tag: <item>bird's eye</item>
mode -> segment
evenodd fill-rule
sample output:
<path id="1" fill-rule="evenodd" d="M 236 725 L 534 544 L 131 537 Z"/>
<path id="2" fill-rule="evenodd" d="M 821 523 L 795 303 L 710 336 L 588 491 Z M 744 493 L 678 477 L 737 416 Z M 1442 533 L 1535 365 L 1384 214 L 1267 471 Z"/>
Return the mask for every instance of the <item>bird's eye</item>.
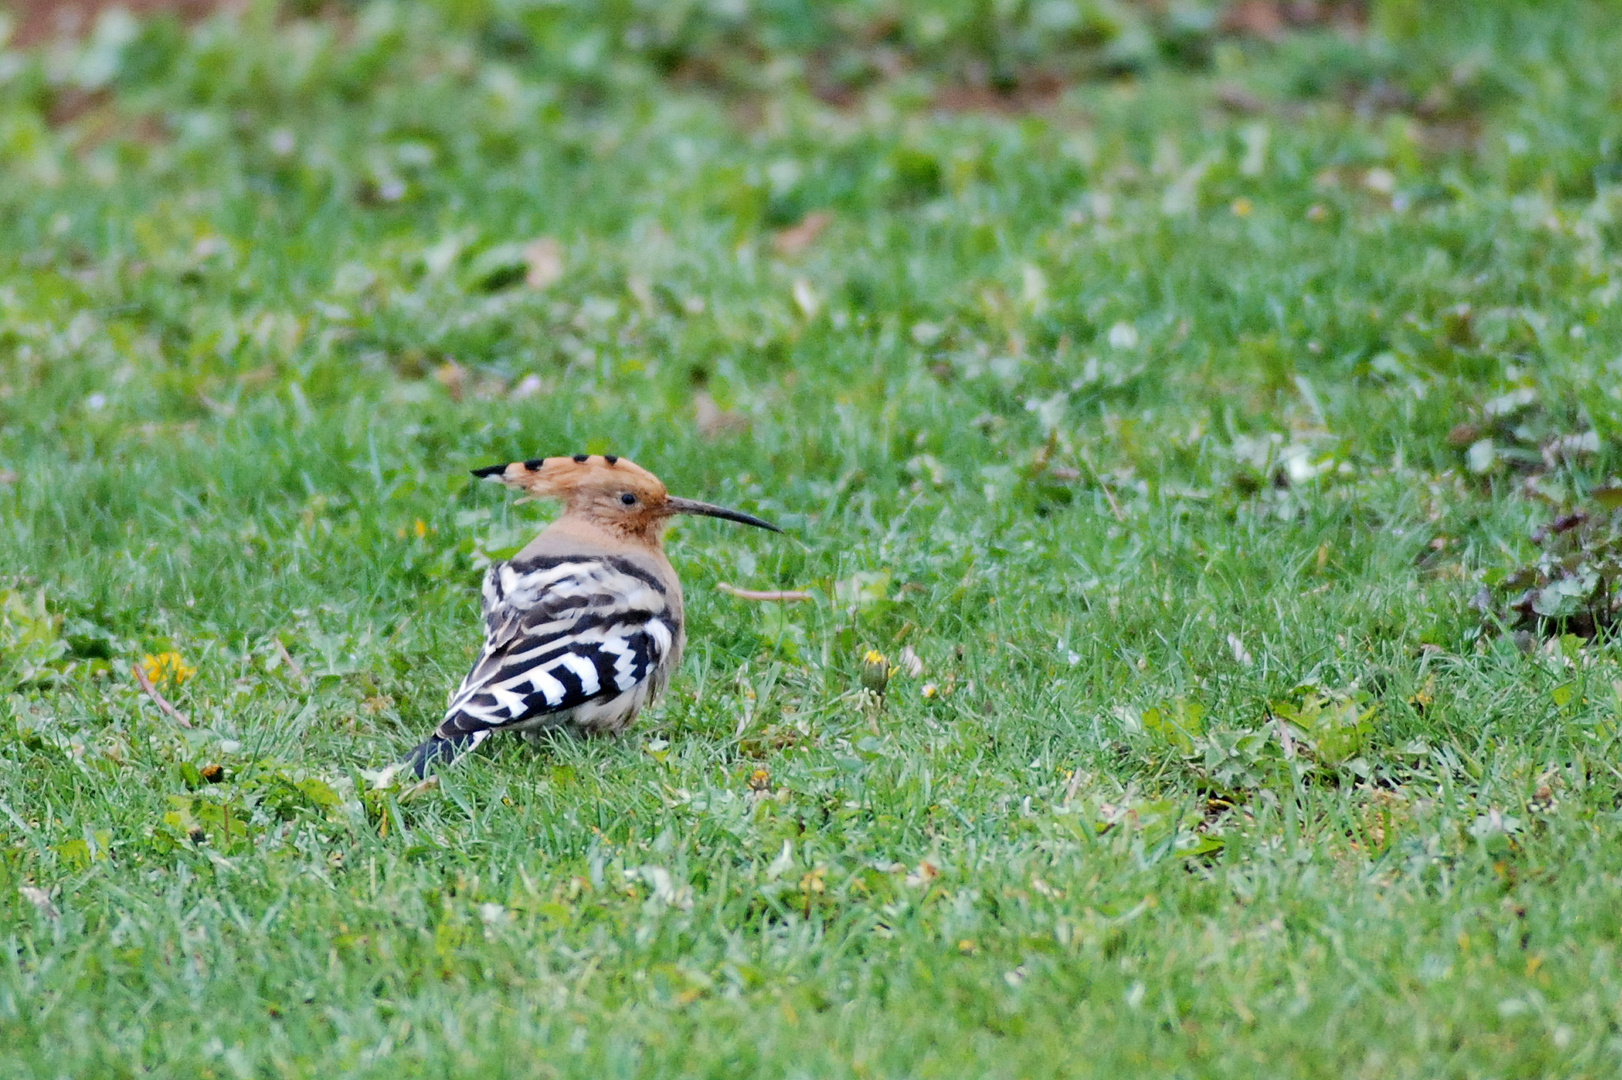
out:
<path id="1" fill-rule="evenodd" d="M 628 506 L 636 504 L 638 500 L 636 496 L 629 492 L 621 494 L 620 499 L 623 504 Z"/>

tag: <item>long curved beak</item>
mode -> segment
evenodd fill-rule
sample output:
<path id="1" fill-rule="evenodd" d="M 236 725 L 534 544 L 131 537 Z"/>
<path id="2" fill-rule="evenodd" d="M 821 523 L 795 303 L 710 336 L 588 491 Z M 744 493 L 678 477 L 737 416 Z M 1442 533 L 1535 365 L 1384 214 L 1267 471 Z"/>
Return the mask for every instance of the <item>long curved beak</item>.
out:
<path id="1" fill-rule="evenodd" d="M 760 518 L 735 510 L 720 507 L 699 501 L 673 497 L 668 497 L 665 504 L 668 512 L 715 517 L 777 532 L 783 532 L 780 528 Z"/>

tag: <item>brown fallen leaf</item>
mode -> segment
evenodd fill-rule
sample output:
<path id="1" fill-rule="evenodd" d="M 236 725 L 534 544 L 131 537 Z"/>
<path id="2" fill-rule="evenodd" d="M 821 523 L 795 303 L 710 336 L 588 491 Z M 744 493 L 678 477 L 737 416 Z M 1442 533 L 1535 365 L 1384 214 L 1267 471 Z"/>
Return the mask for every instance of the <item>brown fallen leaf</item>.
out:
<path id="1" fill-rule="evenodd" d="M 811 593 L 802 591 L 782 590 L 754 590 L 742 589 L 722 581 L 716 586 L 720 591 L 741 599 L 760 602 L 806 602 L 815 599 Z"/>
<path id="2" fill-rule="evenodd" d="M 434 378 L 444 387 L 453 401 L 460 402 L 463 397 L 467 381 L 467 369 L 453 360 L 448 360 L 435 369 Z"/>
<path id="3" fill-rule="evenodd" d="M 59 918 L 60 913 L 51 899 L 48 891 L 34 886 L 20 886 L 19 891 L 20 895 L 37 909 L 42 916 L 51 919 Z"/>
<path id="4" fill-rule="evenodd" d="M 310 684 L 308 679 L 299 663 L 289 652 L 279 638 L 273 638 L 277 653 L 281 662 L 300 684 L 303 688 L 308 689 Z"/>
<path id="5" fill-rule="evenodd" d="M 710 394 L 706 391 L 700 390 L 694 394 L 695 422 L 700 434 L 706 438 L 715 438 L 726 433 L 747 430 L 749 426 L 749 419 L 739 412 L 721 409 Z"/>
<path id="6" fill-rule="evenodd" d="M 1269 711 L 1277 728 L 1283 753 L 1286 760 L 1293 760 L 1296 755 L 1296 751 L 1294 739 L 1287 723 L 1281 718 L 1273 714 Z"/>
<path id="7" fill-rule="evenodd" d="M 1227 10 L 1221 21 L 1221 29 L 1227 33 L 1273 40 L 1280 36 L 1285 26 L 1284 12 L 1281 5 L 1274 0 L 1242 0 Z"/>
<path id="8" fill-rule="evenodd" d="M 781 230 L 775 233 L 772 239 L 772 246 L 777 253 L 785 257 L 792 257 L 800 255 L 810 247 L 833 220 L 832 214 L 824 211 L 818 211 L 806 215 L 798 224 Z"/>
<path id="9" fill-rule="evenodd" d="M 1461 449 L 1469 447 L 1481 437 L 1481 430 L 1478 425 L 1466 422 L 1455 425 L 1446 436 L 1446 441 L 1450 446 Z"/>
<path id="10" fill-rule="evenodd" d="M 507 386 L 505 380 L 498 376 L 478 373 L 450 358 L 433 370 L 433 378 L 443 386 L 451 400 L 459 403 L 465 400 L 480 401 L 492 400 L 507 395 Z"/>
<path id="11" fill-rule="evenodd" d="M 1218 104 L 1223 108 L 1231 112 L 1243 114 L 1256 114 L 1266 110 L 1266 102 L 1251 90 L 1235 84 L 1224 84 L 1217 88 L 1214 95 Z"/>
<path id="12" fill-rule="evenodd" d="M 564 273 L 564 259 L 562 244 L 553 237 L 540 237 L 527 244 L 522 250 L 527 268 L 524 280 L 529 287 L 538 290 L 545 290 L 562 280 Z"/>
<path id="13" fill-rule="evenodd" d="M 915 870 L 904 879 L 906 884 L 911 887 L 916 887 L 929 884 L 940 876 L 940 869 L 927 860 L 920 862 Z"/>

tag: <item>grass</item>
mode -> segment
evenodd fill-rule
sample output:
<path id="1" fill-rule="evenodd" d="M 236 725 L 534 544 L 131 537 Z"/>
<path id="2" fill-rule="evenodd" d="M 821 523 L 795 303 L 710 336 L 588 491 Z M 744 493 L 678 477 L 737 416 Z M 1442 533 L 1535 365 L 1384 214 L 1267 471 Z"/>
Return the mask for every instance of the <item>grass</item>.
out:
<path id="1" fill-rule="evenodd" d="M 1214 20 L 1077 28 L 1091 50 L 998 22 L 992 42 L 903 4 L 899 70 L 851 22 L 875 12 L 852 2 L 792 33 L 794 4 L 706 22 L 708 9 L 375 4 L 308 16 L 260 5 L 195 26 L 105 17 L 85 43 L 0 52 L 0 868 L 0 1074 L 7 1076 L 1601 1076 L 1622 1063 L 1620 658 L 1602 617 L 1590 642 L 1556 606 L 1515 619 L 1503 575 L 1539 558 L 1535 529 L 1622 468 L 1622 23 L 1606 3 L 1383 5 L 1366 34 L 1307 28 L 1272 43 L 1218 34 Z M 621 741 L 497 742 L 422 791 L 373 780 L 429 729 L 476 649 L 480 568 L 524 541 L 545 515 L 469 480 L 469 466 L 576 450 L 628 454 L 682 493 L 762 513 L 792 537 L 686 522 L 670 544 L 689 591 L 691 652 L 667 699 Z M 814 590 L 817 602 L 780 609 L 733 600 L 717 584 Z M 129 675 L 143 661 L 192 728 L 164 716 Z M 1031 101 L 1032 72 L 1063 53 L 1063 87 Z M 862 689 L 867 650 L 888 656 L 884 695 Z"/>

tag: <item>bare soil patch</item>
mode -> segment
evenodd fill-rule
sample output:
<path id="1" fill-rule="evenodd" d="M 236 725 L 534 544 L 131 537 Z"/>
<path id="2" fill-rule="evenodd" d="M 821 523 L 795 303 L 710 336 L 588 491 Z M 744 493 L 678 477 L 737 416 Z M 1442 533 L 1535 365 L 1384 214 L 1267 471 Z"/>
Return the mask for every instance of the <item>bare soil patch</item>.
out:
<path id="1" fill-rule="evenodd" d="M 113 7 L 122 7 L 139 17 L 168 12 L 188 21 L 199 20 L 229 4 L 229 0 L 66 0 L 8 0 L 7 7 L 16 22 L 12 36 L 12 44 L 25 47 L 41 44 L 60 37 L 78 37 L 88 31 L 103 10 Z"/>

